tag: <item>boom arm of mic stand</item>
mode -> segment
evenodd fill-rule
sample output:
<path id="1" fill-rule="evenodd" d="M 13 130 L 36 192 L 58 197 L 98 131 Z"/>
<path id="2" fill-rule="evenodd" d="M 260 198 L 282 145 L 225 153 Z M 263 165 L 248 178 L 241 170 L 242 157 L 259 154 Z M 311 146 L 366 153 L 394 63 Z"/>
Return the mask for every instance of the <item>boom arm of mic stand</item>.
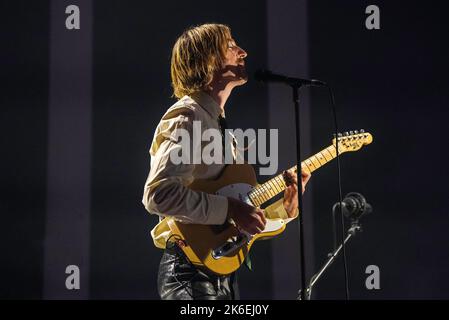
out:
<path id="1" fill-rule="evenodd" d="M 313 287 L 326 270 L 334 261 L 340 252 L 344 244 L 340 244 L 340 246 L 333 252 L 328 254 L 328 259 L 322 267 L 315 275 L 311 277 L 309 284 L 304 295 L 306 300 L 310 300 L 312 292 Z M 358 220 L 352 222 L 351 226 L 348 230 L 348 233 L 343 243 L 346 244 L 352 236 L 361 231 L 361 226 Z M 302 294 L 301 290 L 299 293 L 298 300 L 302 299 Z"/>

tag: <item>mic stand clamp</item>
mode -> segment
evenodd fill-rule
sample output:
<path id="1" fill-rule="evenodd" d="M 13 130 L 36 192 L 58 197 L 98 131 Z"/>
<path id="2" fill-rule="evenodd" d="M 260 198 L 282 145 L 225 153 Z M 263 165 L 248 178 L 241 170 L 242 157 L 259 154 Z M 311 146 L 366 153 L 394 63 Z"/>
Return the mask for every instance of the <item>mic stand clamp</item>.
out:
<path id="1" fill-rule="evenodd" d="M 313 276 L 311 278 L 308 286 L 307 286 L 305 294 L 304 293 L 305 300 L 310 300 L 312 292 L 313 287 L 315 284 L 327 269 L 334 261 L 337 257 L 341 250 L 344 244 L 339 244 L 341 245 L 332 252 L 328 254 L 328 259 L 319 271 Z M 362 228 L 360 223 L 358 219 L 356 219 L 351 221 L 351 225 L 347 232 L 347 235 L 343 243 L 346 244 L 352 236 L 355 236 L 357 232 L 361 232 Z M 297 294 L 299 294 L 297 300 L 302 300 L 302 293 L 300 289 Z"/>

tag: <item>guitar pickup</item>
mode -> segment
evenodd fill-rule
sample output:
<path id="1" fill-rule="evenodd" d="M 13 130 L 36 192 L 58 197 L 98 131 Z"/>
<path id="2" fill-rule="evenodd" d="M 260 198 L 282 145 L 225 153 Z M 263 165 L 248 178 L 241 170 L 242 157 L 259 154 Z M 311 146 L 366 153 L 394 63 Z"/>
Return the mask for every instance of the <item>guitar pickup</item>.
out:
<path id="1" fill-rule="evenodd" d="M 241 247 L 249 242 L 251 238 L 246 235 L 241 233 L 237 238 L 236 240 L 232 240 L 228 241 L 224 244 L 216 249 L 212 250 L 211 255 L 214 259 L 219 259 L 237 250 Z"/>

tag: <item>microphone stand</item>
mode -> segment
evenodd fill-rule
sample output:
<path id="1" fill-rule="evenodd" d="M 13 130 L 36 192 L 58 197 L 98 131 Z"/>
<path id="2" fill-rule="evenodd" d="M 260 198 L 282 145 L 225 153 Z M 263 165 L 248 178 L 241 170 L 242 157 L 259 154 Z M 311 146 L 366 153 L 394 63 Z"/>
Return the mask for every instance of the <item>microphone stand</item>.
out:
<path id="1" fill-rule="evenodd" d="M 356 219 L 351 221 L 351 226 L 348 230 L 347 235 L 345 239 L 343 244 L 339 244 L 341 245 L 331 253 L 328 254 L 328 259 L 319 271 L 312 277 L 306 290 L 299 291 L 299 296 L 297 300 L 310 300 L 311 298 L 312 290 L 314 285 L 327 269 L 334 261 L 340 252 L 343 246 L 348 242 L 351 237 L 355 236 L 357 232 L 361 232 L 362 228 L 358 219 Z"/>
<path id="2" fill-rule="evenodd" d="M 298 82 L 298 83 L 290 83 L 293 91 L 293 98 L 295 113 L 296 140 L 296 151 L 297 163 L 296 170 L 298 185 L 298 195 L 299 219 L 300 254 L 301 283 L 301 300 L 305 300 L 305 270 L 304 235 L 304 222 L 303 224 L 304 216 L 303 208 L 302 185 L 301 153 L 300 132 L 299 109 L 299 90 L 302 84 Z"/>
<path id="3" fill-rule="evenodd" d="M 305 261 L 304 238 L 304 222 L 302 189 L 301 158 L 300 125 L 299 116 L 299 91 L 302 86 L 327 86 L 327 84 L 318 80 L 310 80 L 295 78 L 274 74 L 268 70 L 260 70 L 256 72 L 255 76 L 257 80 L 265 82 L 280 82 L 288 85 L 292 88 L 295 113 L 296 141 L 296 156 L 297 160 L 296 166 L 297 170 L 296 170 L 298 185 L 298 206 L 300 214 L 299 223 L 300 251 L 301 286 L 302 297 L 304 300 L 305 284 Z M 338 145 L 337 150 L 338 152 Z"/>

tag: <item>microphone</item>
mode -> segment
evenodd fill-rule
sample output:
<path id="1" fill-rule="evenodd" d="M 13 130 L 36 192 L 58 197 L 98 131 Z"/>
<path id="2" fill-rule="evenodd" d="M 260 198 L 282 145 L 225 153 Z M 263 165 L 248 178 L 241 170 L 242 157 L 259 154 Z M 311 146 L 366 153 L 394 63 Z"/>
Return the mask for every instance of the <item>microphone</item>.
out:
<path id="1" fill-rule="evenodd" d="M 346 195 L 342 202 L 342 211 L 344 215 L 348 218 L 355 220 L 359 219 L 363 214 L 367 214 L 372 212 L 372 205 L 368 204 L 364 196 L 359 193 L 355 192 L 351 192 Z M 339 202 L 333 206 L 337 209 L 340 204 Z"/>
<path id="2" fill-rule="evenodd" d="M 269 70 L 264 69 L 260 69 L 255 72 L 254 77 L 257 81 L 264 82 L 275 82 L 284 83 L 293 86 L 297 87 L 306 86 L 327 86 L 326 83 L 319 80 L 295 78 L 282 75 L 273 73 Z"/>

